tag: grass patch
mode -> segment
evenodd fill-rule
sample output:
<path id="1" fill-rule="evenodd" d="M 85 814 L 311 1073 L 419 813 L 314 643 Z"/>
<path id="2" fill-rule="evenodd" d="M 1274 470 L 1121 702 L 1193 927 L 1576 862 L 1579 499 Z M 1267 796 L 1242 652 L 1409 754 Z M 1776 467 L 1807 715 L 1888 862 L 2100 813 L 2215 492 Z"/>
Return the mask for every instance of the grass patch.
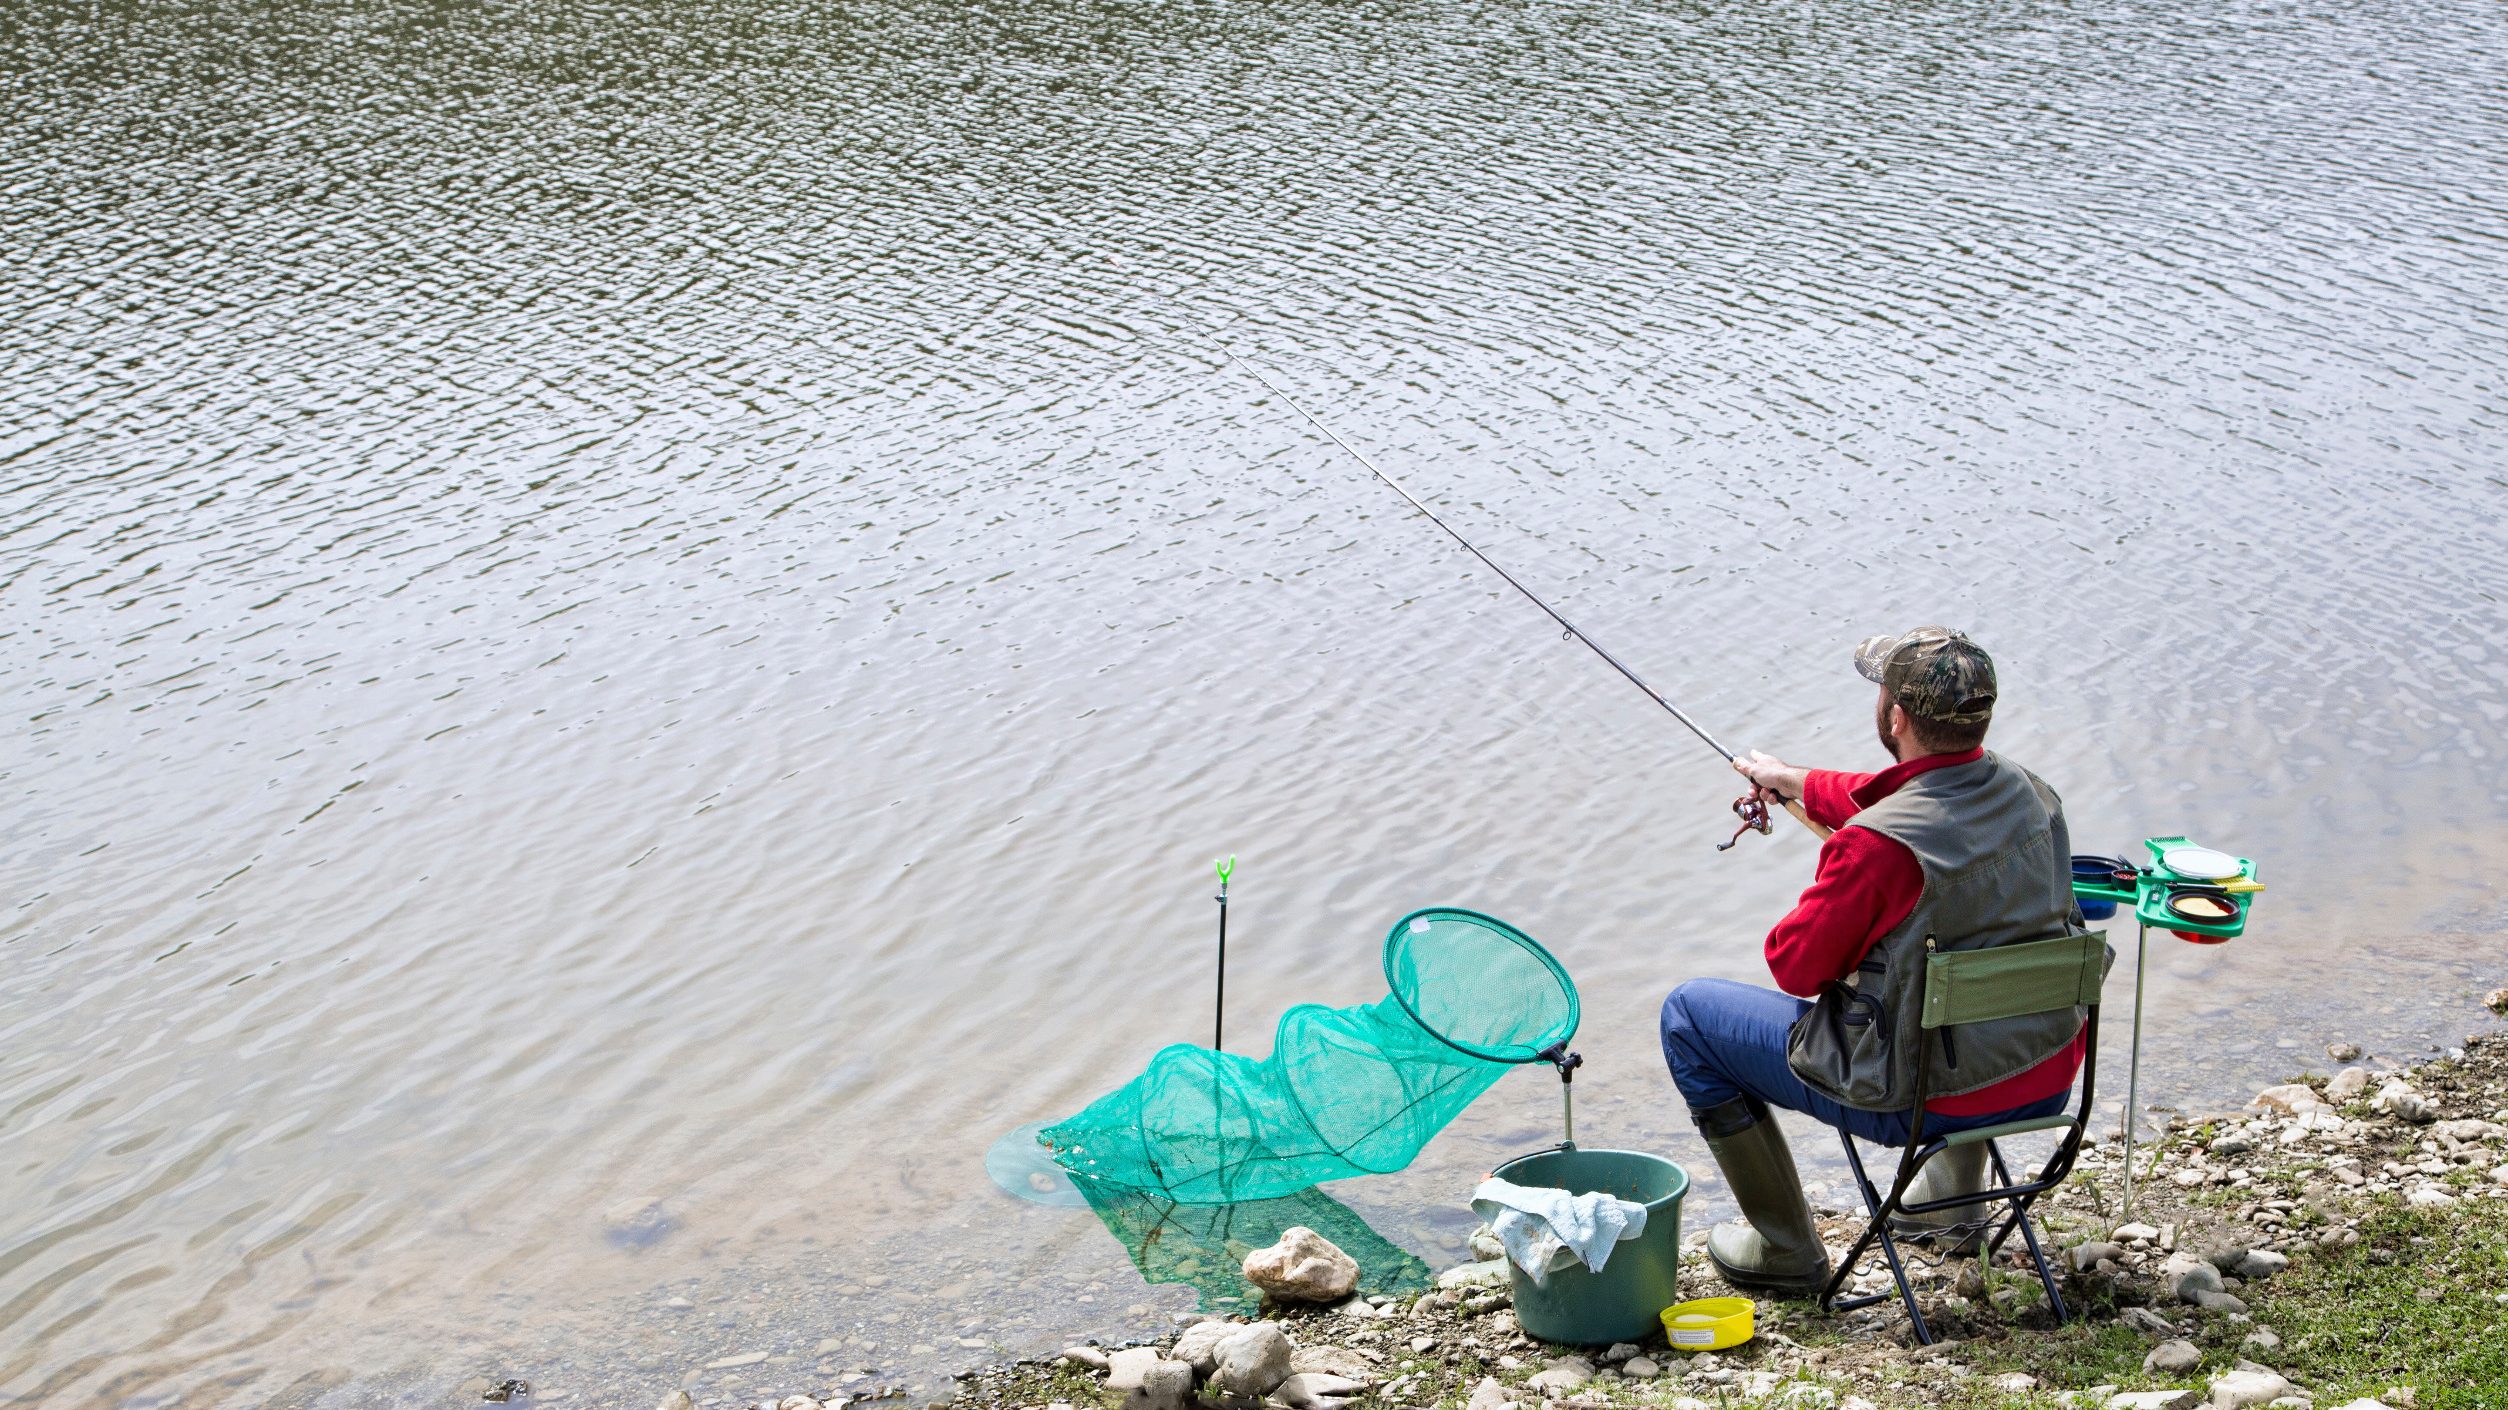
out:
<path id="1" fill-rule="evenodd" d="M 2493 1410 L 2508 1403 L 2508 1338 L 2500 1332 L 2508 1310 L 2494 1295 L 2508 1289 L 2508 1210 L 2487 1199 L 2434 1214 L 2399 1207 L 2373 1215 L 2361 1225 L 2362 1243 L 2338 1256 L 2298 1263 L 2272 1286 L 2268 1310 L 2271 1323 L 2284 1339 L 2285 1371 L 2317 1391 L 2319 1403 L 2337 1404 L 2402 1383 L 2416 1388 L 2419 1410 Z"/>

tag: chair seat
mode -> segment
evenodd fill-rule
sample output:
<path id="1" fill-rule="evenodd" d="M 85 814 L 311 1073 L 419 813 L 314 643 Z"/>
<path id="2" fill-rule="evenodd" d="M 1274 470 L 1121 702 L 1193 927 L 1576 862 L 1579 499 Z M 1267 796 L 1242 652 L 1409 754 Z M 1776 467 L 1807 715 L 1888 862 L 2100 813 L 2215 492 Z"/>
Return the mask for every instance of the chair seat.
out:
<path id="1" fill-rule="evenodd" d="M 1944 1138 L 1946 1146 L 1963 1146 L 2041 1131 L 2068 1128 L 2075 1124 L 2075 1117 L 2059 1114 L 2004 1123 L 1963 1131 Z"/>

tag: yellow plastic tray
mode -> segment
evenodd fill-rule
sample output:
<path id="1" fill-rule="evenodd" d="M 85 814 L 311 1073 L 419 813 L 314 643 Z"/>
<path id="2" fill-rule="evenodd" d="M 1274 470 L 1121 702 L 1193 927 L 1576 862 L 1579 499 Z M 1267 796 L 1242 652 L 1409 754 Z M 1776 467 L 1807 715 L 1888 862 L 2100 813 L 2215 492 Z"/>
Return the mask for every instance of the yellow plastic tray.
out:
<path id="1" fill-rule="evenodd" d="M 1753 1339 L 1755 1307 L 1751 1299 L 1740 1297 L 1719 1297 L 1681 1302 L 1662 1311 L 1661 1320 L 1673 1350 L 1692 1353 L 1723 1350 Z"/>

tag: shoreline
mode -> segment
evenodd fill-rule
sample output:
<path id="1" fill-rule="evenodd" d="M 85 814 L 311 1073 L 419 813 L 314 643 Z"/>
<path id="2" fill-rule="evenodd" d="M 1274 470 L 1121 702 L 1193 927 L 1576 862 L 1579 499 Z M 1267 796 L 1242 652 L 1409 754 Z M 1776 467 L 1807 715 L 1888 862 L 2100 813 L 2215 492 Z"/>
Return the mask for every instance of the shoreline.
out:
<path id="1" fill-rule="evenodd" d="M 2075 1316 L 2058 1328 L 2014 1240 L 1988 1270 L 1971 1259 L 1911 1260 L 1910 1277 L 1940 1341 L 1915 1347 L 1896 1300 L 1835 1318 L 1762 1296 L 1757 1339 L 1730 1352 L 1683 1356 L 1661 1338 L 1607 1349 L 1549 1346 L 1524 1337 L 1511 1312 L 1501 1265 L 1447 1269 L 1438 1290 L 1410 1299 L 1357 1297 L 1329 1308 L 1266 1304 L 1262 1312 L 1293 1344 L 1296 1371 L 1339 1378 L 1291 1384 L 1292 1404 L 1310 1384 L 1351 1391 L 1321 1404 L 1363 1410 L 1450 1405 L 1480 1410 L 1592 1410 L 1621 1406 L 1689 1410 L 1761 1405 L 1807 1410 L 1894 1410 L 1899 1407 L 2221 1410 L 2462 1410 L 2508 1403 L 2508 1350 L 2465 1367 L 2445 1328 L 2508 1318 L 2508 1030 L 2474 1034 L 2439 1057 L 2367 1070 L 2350 1044 L 2329 1044 L 2332 1067 L 2268 1088 L 2244 1108 L 2172 1115 L 2162 1135 L 2136 1145 L 2132 1217 L 2119 1207 L 2122 1144 L 2112 1135 L 2086 1143 L 2074 1174 L 2034 1209 Z M 1155 1334 L 995 1363 L 957 1375 L 956 1404 L 1020 1410 L 1083 1410 L 1126 1403 L 1104 1386 L 1107 1353 L 1139 1346 L 1166 1352 L 1197 1322 L 1259 1320 L 1188 1313 Z M 738 1404 L 801 1410 L 892 1400 L 899 1392 L 869 1387 Z M 1683 1297 L 1722 1295 L 1696 1228 L 1684 1230 Z M 2429 1291 L 2423 1267 L 2457 1260 L 2503 1271 L 2486 1286 Z M 2375 1315 L 2384 1327 L 2428 1325 L 2429 1337 L 2365 1354 L 2353 1319 Z M 1840 1253 L 1861 1226 L 1859 1214 L 1820 1209 L 1823 1237 Z M 733 1401 L 697 1402 L 675 1391 L 660 1410 Z"/>

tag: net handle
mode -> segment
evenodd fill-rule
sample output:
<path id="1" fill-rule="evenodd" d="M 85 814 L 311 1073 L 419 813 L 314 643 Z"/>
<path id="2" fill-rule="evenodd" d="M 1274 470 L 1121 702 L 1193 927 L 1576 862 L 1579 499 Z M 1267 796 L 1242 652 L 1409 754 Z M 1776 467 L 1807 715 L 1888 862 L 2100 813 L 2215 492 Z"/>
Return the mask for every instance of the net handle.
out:
<path id="1" fill-rule="evenodd" d="M 1387 934 L 1384 952 L 1384 972 L 1390 994 L 1421 1030 L 1444 1045 L 1475 1059 L 1519 1066 L 1545 1060 L 1538 1051 L 1519 1056 L 1476 1048 L 1448 1036 L 1424 1020 L 1394 972 L 1393 957 L 1397 946 L 1408 947 L 1404 938 L 1413 922 L 1421 918 L 1458 918 L 1481 926 L 1512 941 L 1535 957 L 1558 984 L 1569 1005 L 1564 1027 L 1543 1047 L 1570 1042 L 1581 1024 L 1581 998 L 1565 967 L 1540 944 L 1514 926 L 1493 916 L 1461 907 L 1433 906 L 1416 909 L 1399 919 Z"/>

